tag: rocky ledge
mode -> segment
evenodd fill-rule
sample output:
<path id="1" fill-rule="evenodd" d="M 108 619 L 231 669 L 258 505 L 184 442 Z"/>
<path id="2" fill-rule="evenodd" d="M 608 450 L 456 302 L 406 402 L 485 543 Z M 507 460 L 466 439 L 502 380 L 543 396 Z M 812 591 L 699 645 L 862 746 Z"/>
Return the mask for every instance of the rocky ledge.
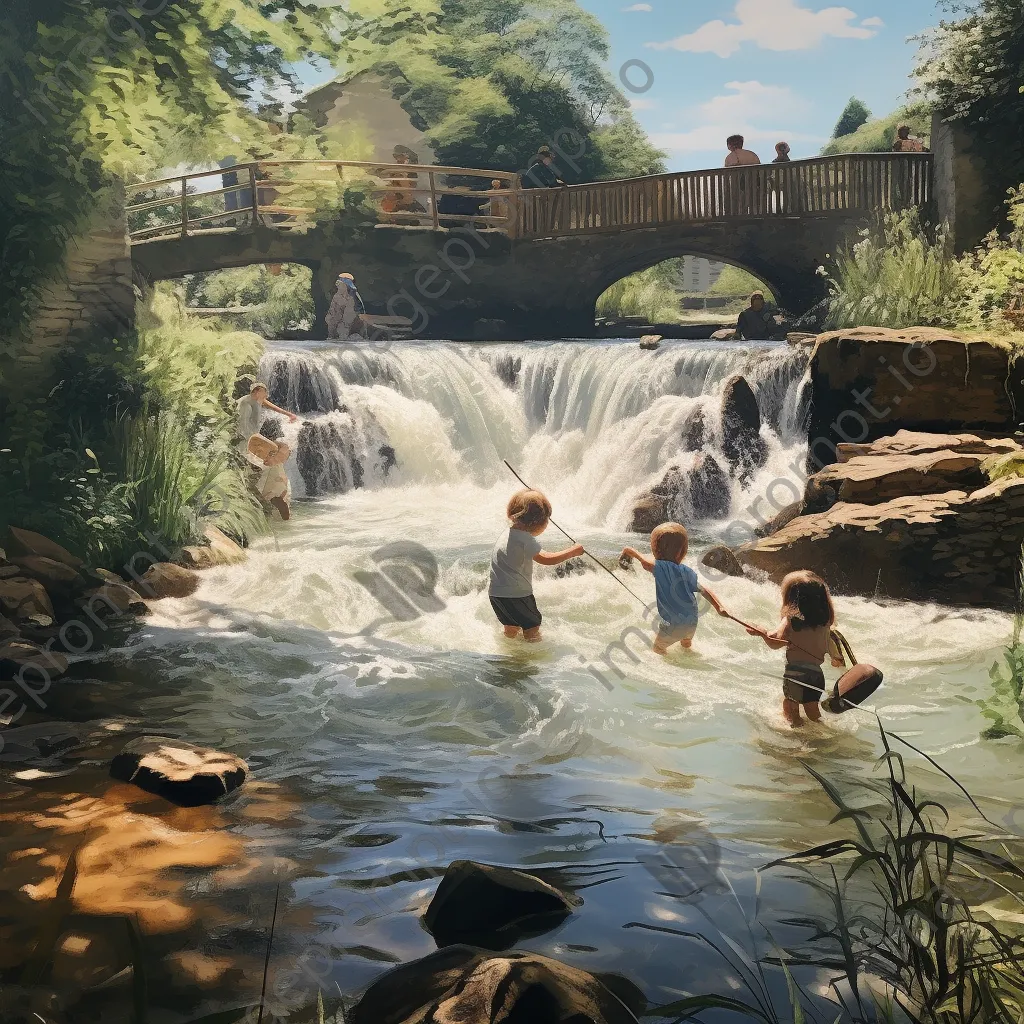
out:
<path id="1" fill-rule="evenodd" d="M 986 438 L 976 434 L 927 434 L 902 431 L 869 445 L 840 445 L 841 461 L 809 479 L 801 513 L 766 538 L 736 550 L 743 569 L 765 573 L 778 583 L 790 570 L 809 569 L 818 573 L 840 594 L 935 600 L 953 604 L 1015 608 L 1024 529 L 1024 477 L 1011 474 L 1018 459 L 1024 471 L 1024 447 L 1014 438 Z M 1000 468 L 1011 472 L 992 481 L 989 475 Z"/>

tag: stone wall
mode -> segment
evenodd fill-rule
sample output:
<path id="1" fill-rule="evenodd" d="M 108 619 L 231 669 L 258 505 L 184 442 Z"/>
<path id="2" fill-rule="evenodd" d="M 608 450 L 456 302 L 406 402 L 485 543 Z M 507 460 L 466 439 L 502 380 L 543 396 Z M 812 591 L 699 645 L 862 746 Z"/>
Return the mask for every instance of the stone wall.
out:
<path id="1" fill-rule="evenodd" d="M 20 390 L 49 380 L 57 353 L 76 338 L 94 330 L 102 330 L 116 336 L 134 328 L 136 295 L 124 207 L 123 189 L 112 189 L 103 195 L 86 228 L 68 243 L 64 266 L 45 289 L 31 328 L 29 339 L 17 352 L 10 376 L 11 384 Z"/>

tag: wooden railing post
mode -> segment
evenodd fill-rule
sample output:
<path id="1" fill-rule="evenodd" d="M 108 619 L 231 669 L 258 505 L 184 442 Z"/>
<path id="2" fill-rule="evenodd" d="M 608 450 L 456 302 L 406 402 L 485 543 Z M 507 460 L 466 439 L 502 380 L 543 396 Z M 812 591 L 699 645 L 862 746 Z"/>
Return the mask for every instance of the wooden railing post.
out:
<path id="1" fill-rule="evenodd" d="M 254 230 L 257 224 L 259 215 L 259 202 L 257 184 L 256 164 L 253 163 L 249 165 L 249 174 L 251 189 L 251 229 Z"/>
<path id="2" fill-rule="evenodd" d="M 429 181 L 431 196 L 431 202 L 433 225 L 435 230 L 440 230 L 440 223 L 438 205 L 438 199 L 436 185 L 436 175 L 432 170 L 429 174 Z"/>
<path id="3" fill-rule="evenodd" d="M 181 177 L 181 238 L 187 238 L 188 221 L 187 176 Z"/>

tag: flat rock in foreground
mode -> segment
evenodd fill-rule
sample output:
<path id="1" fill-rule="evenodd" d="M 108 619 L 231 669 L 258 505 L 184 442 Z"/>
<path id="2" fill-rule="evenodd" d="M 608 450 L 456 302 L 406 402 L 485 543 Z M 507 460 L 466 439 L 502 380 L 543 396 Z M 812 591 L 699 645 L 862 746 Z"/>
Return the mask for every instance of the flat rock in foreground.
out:
<path id="1" fill-rule="evenodd" d="M 637 1024 L 637 1016 L 600 980 L 591 974 L 537 954 L 516 952 L 499 955 L 464 946 L 451 946 L 388 972 L 371 985 L 349 1016 L 350 1024 L 581 1024 Z"/>
<path id="2" fill-rule="evenodd" d="M 194 745 L 181 740 L 162 737 L 146 736 L 129 742 L 113 759 L 110 768 L 110 777 L 134 785 L 145 791 L 162 797 L 179 806 L 191 807 L 209 804 L 239 788 L 247 777 L 248 767 L 245 761 L 233 755 Z"/>

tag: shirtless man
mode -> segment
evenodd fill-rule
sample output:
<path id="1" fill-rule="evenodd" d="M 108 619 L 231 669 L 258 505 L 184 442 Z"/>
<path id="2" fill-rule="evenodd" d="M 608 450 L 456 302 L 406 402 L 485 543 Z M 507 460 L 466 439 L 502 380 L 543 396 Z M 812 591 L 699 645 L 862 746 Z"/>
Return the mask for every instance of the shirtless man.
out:
<path id="1" fill-rule="evenodd" d="M 755 153 L 744 148 L 744 137 L 740 135 L 735 135 L 728 138 L 727 143 L 729 153 L 725 160 L 724 167 L 732 167 L 750 165 L 758 165 L 762 162 Z"/>

